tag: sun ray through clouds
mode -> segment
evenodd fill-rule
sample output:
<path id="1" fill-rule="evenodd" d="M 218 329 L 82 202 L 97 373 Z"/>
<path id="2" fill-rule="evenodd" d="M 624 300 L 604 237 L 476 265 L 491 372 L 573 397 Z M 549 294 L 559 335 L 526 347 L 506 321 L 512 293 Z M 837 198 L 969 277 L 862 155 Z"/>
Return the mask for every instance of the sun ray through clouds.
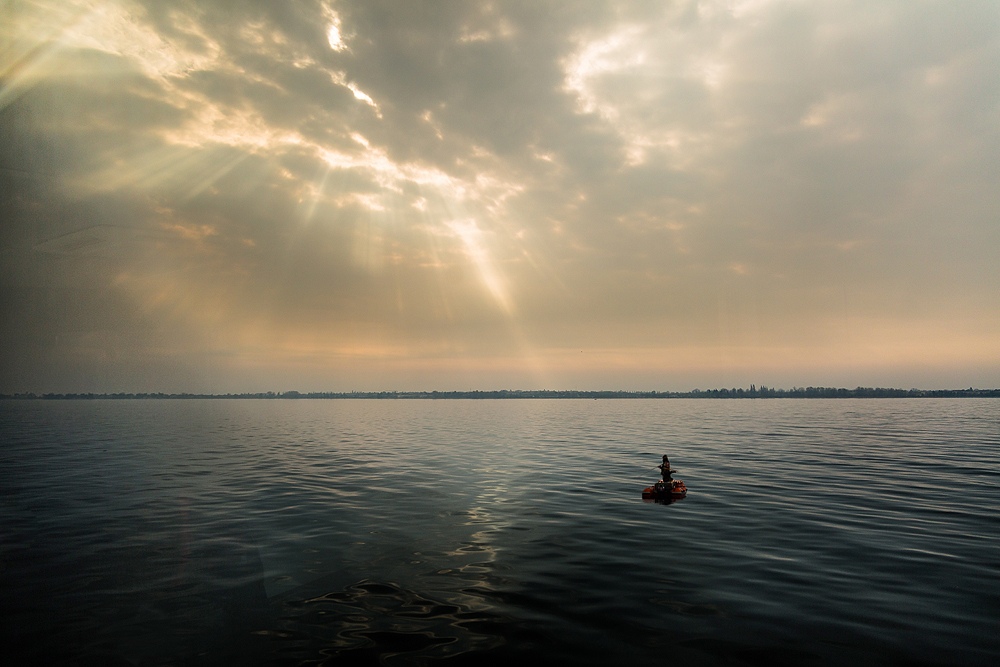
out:
<path id="1" fill-rule="evenodd" d="M 997 342 L 996 185 L 998 8 L 977 2 L 952 12 L 940 3 L 904 3 L 868 10 L 850 3 L 771 0 L 656 3 L 460 3 L 342 0 L 233 1 L 213 0 L 10 0 L 0 3 L 0 172 L 3 212 L 0 292 L 13 309 L 0 328 L 11 368 L 40 369 L 89 389 L 87 377 L 112 377 L 92 354 L 94 340 L 121 339 L 117 377 L 152 377 L 164 367 L 182 391 L 190 378 L 211 378 L 234 390 L 247 378 L 310 377 L 311 388 L 448 385 L 604 385 L 736 383 L 772 367 L 771 382 L 821 382 L 836 372 L 858 384 L 884 377 L 995 377 L 1000 353 Z"/>

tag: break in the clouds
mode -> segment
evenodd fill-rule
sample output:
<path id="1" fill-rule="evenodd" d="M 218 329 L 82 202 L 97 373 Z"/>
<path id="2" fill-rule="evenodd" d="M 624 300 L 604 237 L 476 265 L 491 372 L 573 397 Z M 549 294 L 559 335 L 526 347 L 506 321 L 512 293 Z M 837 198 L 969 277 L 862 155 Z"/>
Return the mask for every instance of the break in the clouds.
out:
<path id="1" fill-rule="evenodd" d="M 704 2 L 200 1 L 11 0 L 0 8 L 2 391 L 206 391 L 521 388 L 655 388 L 765 385 L 995 386 L 1000 383 L 1000 66 L 1000 10 L 995 2 L 894 2 L 762 0 Z"/>

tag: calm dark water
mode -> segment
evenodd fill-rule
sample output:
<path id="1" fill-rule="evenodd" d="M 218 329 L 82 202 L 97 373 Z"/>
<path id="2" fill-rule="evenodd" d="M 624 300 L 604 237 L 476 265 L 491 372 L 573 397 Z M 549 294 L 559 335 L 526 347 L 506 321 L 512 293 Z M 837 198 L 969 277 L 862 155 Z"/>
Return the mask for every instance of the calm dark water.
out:
<path id="1" fill-rule="evenodd" d="M 892 400 L 631 400 L 383 401 L 365 400 L 0 402 L 3 653 L 18 660 L 110 665 L 503 664 L 524 658 L 556 664 L 631 665 L 666 659 L 699 665 L 992 665 L 1000 662 L 1000 399 L 896 399 Z M 665 452 L 690 490 L 687 498 L 670 505 L 640 499 Z"/>

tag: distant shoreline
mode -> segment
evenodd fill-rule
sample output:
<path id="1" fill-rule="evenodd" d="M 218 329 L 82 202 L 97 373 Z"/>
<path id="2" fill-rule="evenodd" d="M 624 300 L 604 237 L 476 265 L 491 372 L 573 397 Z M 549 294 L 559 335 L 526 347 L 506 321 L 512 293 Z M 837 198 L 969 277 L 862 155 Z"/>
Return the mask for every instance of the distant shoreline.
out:
<path id="1" fill-rule="evenodd" d="M 32 393 L 0 394 L 0 400 L 137 400 L 160 399 L 426 399 L 434 400 L 447 399 L 665 399 L 683 398 L 706 399 L 855 398 L 959 398 L 1000 397 L 1000 389 L 925 390 L 921 389 L 867 388 L 859 387 L 854 389 L 815 387 L 784 389 L 753 386 L 749 389 L 728 389 L 694 390 L 686 392 L 634 391 L 511 390 L 486 391 L 404 392 L 393 391 L 373 392 L 314 392 L 302 393 L 298 391 L 228 394 L 156 393 L 68 393 L 64 394 L 48 393 L 39 395 Z"/>

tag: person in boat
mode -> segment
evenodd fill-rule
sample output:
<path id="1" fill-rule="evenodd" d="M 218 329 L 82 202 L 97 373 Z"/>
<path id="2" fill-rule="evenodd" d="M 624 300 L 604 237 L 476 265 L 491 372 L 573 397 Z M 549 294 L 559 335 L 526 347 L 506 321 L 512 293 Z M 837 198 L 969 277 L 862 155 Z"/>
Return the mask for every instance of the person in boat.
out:
<path id="1" fill-rule="evenodd" d="M 667 455 L 663 455 L 661 465 L 657 466 L 661 471 L 663 479 L 657 485 L 670 490 L 673 486 L 673 479 L 671 473 L 676 471 L 671 469 L 669 460 Z"/>

